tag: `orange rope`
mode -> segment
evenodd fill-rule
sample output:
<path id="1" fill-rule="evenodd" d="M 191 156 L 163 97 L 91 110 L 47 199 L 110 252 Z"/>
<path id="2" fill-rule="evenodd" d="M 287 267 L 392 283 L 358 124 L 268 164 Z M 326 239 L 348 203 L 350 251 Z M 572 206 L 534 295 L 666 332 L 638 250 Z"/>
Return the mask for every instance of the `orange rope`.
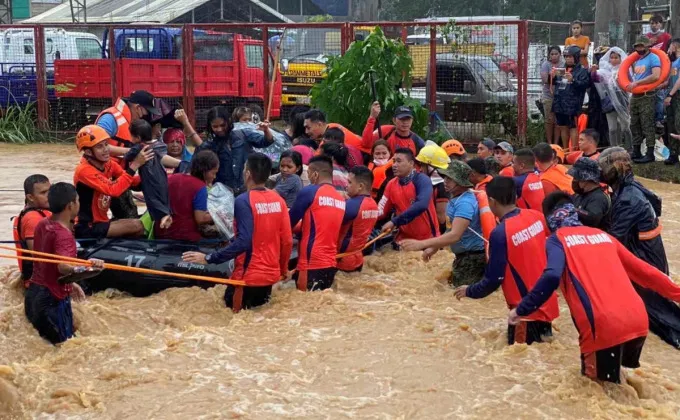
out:
<path id="1" fill-rule="evenodd" d="M 391 233 L 392 232 L 384 232 L 382 233 L 372 240 L 367 242 L 365 246 L 363 248 L 352 251 L 339 254 L 336 255 L 336 259 L 340 259 L 345 257 L 351 255 L 361 252 L 365 249 L 374 244 L 375 242 Z"/>
<path id="2" fill-rule="evenodd" d="M 137 267 L 132 267 L 116 264 L 104 263 L 104 268 L 119 271 L 131 272 L 145 274 L 150 274 L 168 277 L 182 278 L 187 279 L 201 281 L 206 281 L 214 283 L 238 286 L 245 286 L 245 282 L 240 280 L 224 279 L 180 273 L 175 273 Z M 90 262 L 85 260 L 29 250 L 10 248 L 9 249 L 20 252 L 51 257 L 55 259 L 48 259 L 19 256 L 0 255 L 0 258 L 6 258 L 47 263 L 62 263 L 70 265 L 80 265 L 91 266 Z M 1 247 L 1 249 L 7 249 L 7 247 Z"/>

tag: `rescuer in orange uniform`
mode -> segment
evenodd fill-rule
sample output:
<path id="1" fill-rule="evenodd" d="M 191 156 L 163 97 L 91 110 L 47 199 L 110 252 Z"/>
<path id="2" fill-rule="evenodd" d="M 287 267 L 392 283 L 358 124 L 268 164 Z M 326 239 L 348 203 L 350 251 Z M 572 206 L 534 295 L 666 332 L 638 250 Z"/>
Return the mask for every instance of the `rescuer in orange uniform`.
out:
<path id="1" fill-rule="evenodd" d="M 535 169 L 535 157 L 531 149 L 526 148 L 518 150 L 513 159 L 513 166 L 515 174 L 513 178 L 515 183 L 517 202 L 517 206 L 523 209 L 530 209 L 540 211 L 545 194 L 543 188 L 543 184 Z"/>
<path id="2" fill-rule="evenodd" d="M 489 260 L 482 280 L 470 286 L 462 286 L 456 289 L 455 295 L 459 300 L 463 297 L 478 299 L 487 297 L 501 286 L 509 309 L 515 308 L 526 294 L 534 287 L 546 266 L 545 246 L 548 230 L 542 213 L 534 210 L 521 209 L 517 207 L 514 181 L 506 177 L 496 177 L 488 185 L 486 190 L 491 210 L 500 222 L 490 235 Z M 552 321 L 559 316 L 557 296 L 553 293 L 542 307 L 516 325 L 508 325 L 508 344 L 542 342 L 545 337 L 552 336 Z"/>
<path id="3" fill-rule="evenodd" d="M 546 243 L 547 266 L 534 288 L 525 295 L 519 305 L 509 313 L 508 320 L 510 324 L 515 324 L 530 316 L 543 306 L 558 287 L 567 303 L 574 323 L 579 333 L 582 374 L 596 380 L 619 383 L 621 379 L 621 367 L 637 368 L 649 327 L 649 320 L 642 300 L 632 283 L 653 290 L 674 301 L 680 301 L 680 286 L 673 283 L 667 275 L 636 257 L 612 236 L 598 229 L 583 226 L 579 221 L 577 211 L 568 195 L 563 192 L 556 192 L 545 198 L 543 208 L 552 234 Z"/>

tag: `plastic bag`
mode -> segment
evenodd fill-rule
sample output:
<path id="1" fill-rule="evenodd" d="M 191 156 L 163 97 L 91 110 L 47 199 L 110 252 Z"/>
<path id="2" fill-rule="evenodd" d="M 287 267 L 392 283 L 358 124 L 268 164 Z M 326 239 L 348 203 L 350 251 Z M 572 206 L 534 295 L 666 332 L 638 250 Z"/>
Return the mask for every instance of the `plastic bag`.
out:
<path id="1" fill-rule="evenodd" d="M 274 138 L 274 142 L 269 146 L 265 148 L 255 148 L 252 150 L 263 153 L 269 157 L 272 160 L 274 167 L 278 167 L 280 159 L 281 153 L 292 148 L 292 145 L 287 136 L 272 129 L 270 130 Z"/>
<path id="2" fill-rule="evenodd" d="M 670 150 L 664 144 L 661 140 L 657 139 L 655 142 L 654 152 L 655 160 L 658 161 L 664 161 L 669 158 L 670 154 Z M 641 153 L 644 155 L 647 151 L 646 143 L 644 141 L 641 146 Z"/>
<path id="3" fill-rule="evenodd" d="M 234 195 L 230 189 L 221 183 L 215 183 L 209 191 L 208 200 L 208 210 L 215 224 L 224 238 L 231 240 L 234 236 L 234 207 L 235 199 Z"/>

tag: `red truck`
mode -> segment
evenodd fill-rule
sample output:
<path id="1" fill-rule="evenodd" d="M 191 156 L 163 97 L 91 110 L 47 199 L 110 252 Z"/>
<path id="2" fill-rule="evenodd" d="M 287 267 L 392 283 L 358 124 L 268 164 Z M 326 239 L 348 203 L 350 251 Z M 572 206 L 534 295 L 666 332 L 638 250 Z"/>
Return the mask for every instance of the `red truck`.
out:
<path id="1" fill-rule="evenodd" d="M 237 34 L 198 30 L 194 30 L 194 88 L 196 116 L 199 126 L 205 121 L 204 115 L 211 107 L 219 105 L 235 106 L 255 103 L 263 107 L 265 94 L 263 47 L 262 41 Z M 184 93 L 182 63 L 182 34 L 180 28 L 155 28 L 143 29 L 131 28 L 114 30 L 116 55 L 117 96 L 124 96 L 135 90 L 143 89 L 152 92 L 155 96 L 180 103 Z M 102 59 L 70 60 L 54 60 L 55 89 L 58 104 L 57 119 L 69 125 L 76 125 L 88 122 L 112 102 L 111 79 L 111 66 L 108 57 L 108 30 L 103 37 Z M 271 117 L 279 117 L 281 112 L 281 78 L 278 77 L 275 85 L 271 113 Z M 273 70 L 273 59 L 269 56 L 269 75 Z"/>

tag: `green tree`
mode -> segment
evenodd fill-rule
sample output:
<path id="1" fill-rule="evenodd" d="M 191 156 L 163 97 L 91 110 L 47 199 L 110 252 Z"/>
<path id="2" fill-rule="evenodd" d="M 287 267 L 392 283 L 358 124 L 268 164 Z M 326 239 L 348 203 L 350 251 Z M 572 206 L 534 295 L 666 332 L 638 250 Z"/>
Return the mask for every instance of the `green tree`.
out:
<path id="1" fill-rule="evenodd" d="M 362 133 L 373 99 L 369 74 L 373 74 L 376 86 L 377 97 L 383 108 L 381 119 L 386 122 L 398 106 L 406 105 L 412 108 L 415 116 L 414 120 L 413 131 L 424 137 L 427 131 L 428 112 L 418 101 L 402 94 L 399 87 L 404 86 L 408 90 L 411 85 L 411 74 L 413 63 L 406 47 L 401 41 L 388 40 L 380 29 L 376 28 L 364 41 L 355 41 L 343 56 L 327 56 L 327 77 L 313 87 L 311 93 L 312 105 L 324 111 L 330 121 L 339 123 L 356 133 Z"/>

